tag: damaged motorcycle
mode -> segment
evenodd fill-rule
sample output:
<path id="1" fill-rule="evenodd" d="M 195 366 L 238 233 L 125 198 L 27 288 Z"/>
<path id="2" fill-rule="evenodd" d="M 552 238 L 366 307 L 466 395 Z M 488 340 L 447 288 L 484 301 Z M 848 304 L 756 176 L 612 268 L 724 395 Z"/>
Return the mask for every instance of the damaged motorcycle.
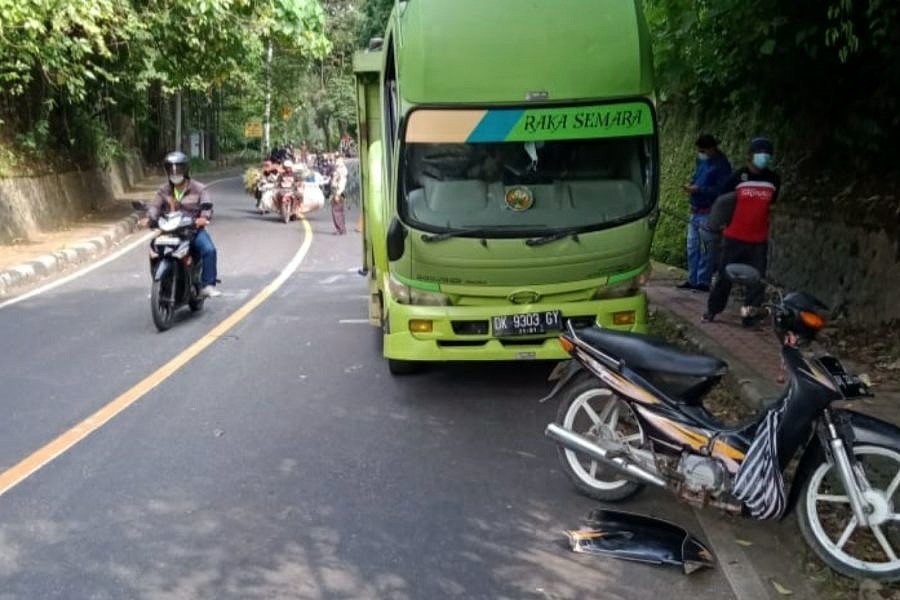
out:
<path id="1" fill-rule="evenodd" d="M 833 569 L 846 576 L 891 581 L 900 579 L 900 507 L 896 506 L 900 479 L 900 429 L 891 424 L 832 404 L 871 395 L 867 377 L 850 374 L 834 356 L 809 354 L 807 347 L 824 325 L 826 306 L 807 293 L 782 293 L 769 285 L 775 299 L 768 305 L 789 380 L 781 395 L 750 421 L 730 427 L 716 419 L 703 405 L 704 397 L 727 372 L 727 364 L 716 357 L 687 353 L 653 337 L 592 327 L 576 330 L 570 325 L 559 341 L 574 360 L 560 364 L 551 377 L 560 379 L 546 399 L 560 397 L 556 423 L 548 424 L 545 434 L 557 444 L 562 469 L 582 493 L 605 502 L 626 500 L 647 484 L 667 489 L 684 502 L 757 519 L 779 519 L 796 507 L 802 536 L 820 558 Z M 737 284 L 756 285 L 762 281 L 757 271 L 746 265 L 728 265 L 728 276 Z M 793 477 L 784 474 L 790 464 Z"/>

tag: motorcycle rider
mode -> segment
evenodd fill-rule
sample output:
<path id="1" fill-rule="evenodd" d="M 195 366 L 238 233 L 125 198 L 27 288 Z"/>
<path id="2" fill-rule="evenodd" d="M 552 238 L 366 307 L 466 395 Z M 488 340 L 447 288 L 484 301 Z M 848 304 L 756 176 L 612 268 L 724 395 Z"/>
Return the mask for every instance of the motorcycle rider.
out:
<path id="1" fill-rule="evenodd" d="M 293 198 L 299 204 L 302 200 L 302 170 L 299 172 L 295 172 L 296 165 L 291 160 L 286 160 L 282 165 L 282 170 L 277 179 L 276 187 L 275 202 L 276 206 L 280 206 L 283 201 Z"/>
<path id="2" fill-rule="evenodd" d="M 185 154 L 179 151 L 173 151 L 166 155 L 163 163 L 167 178 L 167 182 L 159 188 L 155 198 L 148 208 L 147 219 L 151 224 L 155 224 L 160 215 L 169 212 L 180 210 L 194 218 L 194 222 L 198 230 L 192 242 L 192 251 L 200 257 L 202 268 L 200 296 L 205 297 L 221 296 L 221 292 L 216 289 L 217 277 L 217 250 L 206 228 L 212 216 L 212 209 L 201 209 L 201 204 L 212 203 L 206 186 L 190 177 L 189 160 Z"/>
<path id="3" fill-rule="evenodd" d="M 271 199 L 266 196 L 273 194 L 272 190 L 277 182 L 279 173 L 279 166 L 275 163 L 269 160 L 264 160 L 260 177 L 257 181 L 255 194 L 256 200 L 256 208 L 261 214 L 271 209 Z"/>

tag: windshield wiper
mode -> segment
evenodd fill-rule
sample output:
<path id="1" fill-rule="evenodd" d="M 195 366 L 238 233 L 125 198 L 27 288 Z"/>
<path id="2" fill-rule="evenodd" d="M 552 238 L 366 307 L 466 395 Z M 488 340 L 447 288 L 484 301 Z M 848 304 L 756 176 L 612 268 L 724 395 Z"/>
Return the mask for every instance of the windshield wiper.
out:
<path id="1" fill-rule="evenodd" d="M 435 242 L 442 241 L 467 234 L 475 236 L 483 235 L 490 233 L 491 229 L 456 229 L 434 234 L 422 234 L 421 239 L 425 242 Z"/>
<path id="2" fill-rule="evenodd" d="M 577 229 L 568 229 L 559 231 L 543 236 L 528 239 L 524 242 L 529 246 L 538 246 L 546 244 L 566 238 L 571 236 L 574 242 L 579 242 L 578 231 Z"/>
<path id="3" fill-rule="evenodd" d="M 504 231 L 508 232 L 523 229 L 518 225 L 493 225 L 495 226 L 480 228 L 450 229 L 443 232 L 432 234 L 422 234 L 421 239 L 425 242 L 436 242 L 467 235 L 475 237 L 492 235 L 490 234 L 496 234 L 500 231 Z M 535 225 L 534 228 L 546 227 L 542 225 Z M 482 244 L 486 243 L 486 239 L 482 239 Z"/>

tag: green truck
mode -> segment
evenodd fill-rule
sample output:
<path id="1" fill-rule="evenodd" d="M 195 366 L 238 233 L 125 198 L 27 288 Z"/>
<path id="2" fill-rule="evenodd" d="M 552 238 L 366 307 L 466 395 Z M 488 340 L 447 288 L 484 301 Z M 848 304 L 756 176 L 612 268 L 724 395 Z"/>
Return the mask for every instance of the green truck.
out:
<path id="1" fill-rule="evenodd" d="M 369 319 L 383 331 L 383 351 L 393 374 L 409 373 L 424 361 L 483 361 L 565 358 L 555 337 L 568 321 L 579 327 L 594 324 L 624 330 L 646 330 L 646 297 L 642 288 L 649 274 L 649 253 L 658 210 L 658 140 L 649 34 L 637 0 L 564 0 L 524 2 L 520 0 L 410 0 L 396 3 L 384 35 L 355 56 L 362 202 L 364 219 L 363 252 L 369 287 Z"/>

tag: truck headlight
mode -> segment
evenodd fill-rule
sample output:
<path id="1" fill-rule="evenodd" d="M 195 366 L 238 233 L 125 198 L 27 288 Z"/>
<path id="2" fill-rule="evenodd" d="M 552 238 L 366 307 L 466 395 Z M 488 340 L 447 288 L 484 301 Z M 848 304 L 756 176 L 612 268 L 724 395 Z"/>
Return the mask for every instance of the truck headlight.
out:
<path id="1" fill-rule="evenodd" d="M 610 299 L 627 297 L 636 294 L 640 288 L 644 286 L 649 280 L 652 271 L 652 267 L 649 263 L 641 273 L 634 277 L 598 288 L 593 297 L 595 299 Z"/>
<path id="2" fill-rule="evenodd" d="M 389 290 L 394 300 L 401 304 L 432 306 L 449 306 L 450 302 L 448 296 L 439 292 L 428 291 L 409 286 L 395 278 L 392 273 L 389 277 Z"/>
<path id="3" fill-rule="evenodd" d="M 593 299 L 611 299 L 627 297 L 635 294 L 638 288 L 636 278 L 632 278 L 627 280 L 600 287 L 594 294 Z"/>

